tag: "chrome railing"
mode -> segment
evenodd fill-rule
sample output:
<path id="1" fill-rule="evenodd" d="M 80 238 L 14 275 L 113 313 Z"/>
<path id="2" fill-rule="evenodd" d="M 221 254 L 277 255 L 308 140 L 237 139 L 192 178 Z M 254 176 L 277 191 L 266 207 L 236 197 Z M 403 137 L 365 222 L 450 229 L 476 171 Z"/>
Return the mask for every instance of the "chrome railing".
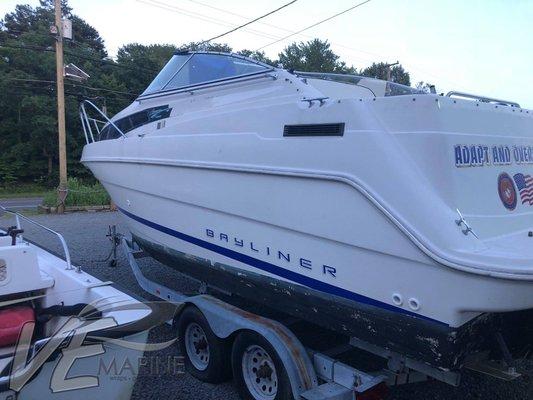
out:
<path id="1" fill-rule="evenodd" d="M 100 134 L 101 130 L 98 124 L 103 124 L 103 126 L 109 124 L 115 128 L 121 135 L 122 137 L 126 136 L 122 130 L 112 121 L 108 118 L 106 114 L 98 108 L 95 104 L 88 100 L 83 100 L 80 104 L 79 109 L 79 113 L 82 126 L 87 144 L 97 141 Z M 94 118 L 89 117 L 86 109 L 86 105 L 88 105 L 104 118 L 104 121 Z M 93 126 L 95 127 L 96 133 L 96 140 L 93 131 Z"/>
<path id="2" fill-rule="evenodd" d="M 455 97 L 473 100 L 481 102 L 514 107 L 521 108 L 519 104 L 511 101 L 493 98 L 462 92 L 456 91 L 449 91 L 446 96 L 449 97 Z"/>
<path id="3" fill-rule="evenodd" d="M 30 223 L 44 230 L 57 236 L 62 245 L 65 256 L 65 260 L 67 264 L 66 270 L 72 270 L 75 268 L 72 266 L 70 253 L 66 242 L 64 238 L 60 233 L 53 230 L 15 211 L 6 208 L 0 205 L 0 211 L 14 216 L 15 217 L 17 229 L 21 229 L 21 219 Z M 76 269 L 77 273 L 81 273 L 81 267 L 77 265 Z M 23 235 L 20 235 L 21 240 Z"/>
<path id="4" fill-rule="evenodd" d="M 339 83 L 355 85 L 368 90 L 376 97 L 386 96 L 409 95 L 426 94 L 424 91 L 405 85 L 390 81 L 358 75 L 351 74 L 329 73 L 316 72 L 294 71 L 295 75 L 301 78 L 318 79 L 327 80 Z M 383 93 L 376 93 L 375 90 L 378 87 L 374 85 L 367 85 L 371 82 L 379 83 L 383 90 Z"/>

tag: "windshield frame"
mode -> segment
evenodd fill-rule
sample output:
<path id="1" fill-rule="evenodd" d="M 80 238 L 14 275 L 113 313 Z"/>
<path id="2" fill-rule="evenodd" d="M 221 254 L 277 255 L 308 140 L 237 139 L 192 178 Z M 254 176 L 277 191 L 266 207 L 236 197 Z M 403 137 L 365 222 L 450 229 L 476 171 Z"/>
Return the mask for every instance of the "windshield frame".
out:
<path id="1" fill-rule="evenodd" d="M 222 82 L 230 81 L 253 76 L 269 73 L 275 70 L 275 67 L 259 61 L 237 54 L 231 53 L 204 51 L 195 51 L 191 52 L 187 51 L 183 52 L 178 51 L 172 56 L 181 55 L 190 55 L 187 59 L 176 71 L 159 90 L 157 90 L 147 93 L 143 92 L 138 98 L 143 99 L 175 92 L 177 93 L 199 87 L 216 84 Z M 165 89 L 172 81 L 175 77 L 191 60 L 197 54 L 219 55 L 221 56 L 230 57 L 241 60 L 264 67 L 261 71 L 254 72 L 216 79 L 182 86 L 168 89 Z M 157 77 L 157 74 L 154 78 L 154 81 Z"/>

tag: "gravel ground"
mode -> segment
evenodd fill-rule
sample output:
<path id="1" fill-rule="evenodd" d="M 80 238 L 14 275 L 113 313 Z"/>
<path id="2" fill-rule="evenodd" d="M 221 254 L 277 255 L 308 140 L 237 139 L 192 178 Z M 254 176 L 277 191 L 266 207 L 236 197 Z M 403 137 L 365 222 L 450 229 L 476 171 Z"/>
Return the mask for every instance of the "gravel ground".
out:
<path id="1" fill-rule="evenodd" d="M 115 212 L 106 213 L 77 213 L 62 215 L 37 215 L 32 218 L 49 227 L 62 233 L 68 242 L 74 264 L 80 264 L 85 271 L 105 281 L 110 280 L 131 293 L 146 298 L 151 297 L 139 288 L 124 257 L 120 254 L 118 266 L 114 268 L 110 267 L 103 260 L 109 255 L 110 243 L 105 236 L 109 225 L 116 225 L 119 232 L 127 233 L 127 230 L 119 214 Z M 389 400 L 447 400 L 485 399 L 520 400 L 533 399 L 533 378 L 527 375 L 512 382 L 504 382 L 471 372 L 466 372 L 460 386 L 456 388 L 437 382 L 428 382 L 406 385 L 391 389 Z M 172 373 L 156 373 L 148 367 L 142 367 L 131 399 L 176 399 L 199 400 L 213 399 L 236 400 L 238 397 L 231 383 L 216 385 L 203 383 L 186 374 Z M 140 260 L 141 267 L 146 275 L 173 288 L 192 293 L 196 290 L 196 284 L 151 259 Z M 33 229 L 28 229 L 28 238 L 56 251 L 62 250 L 52 235 L 38 233 Z M 151 342 L 165 341 L 173 337 L 172 329 L 167 324 L 152 330 L 150 337 Z M 149 355 L 163 361 L 180 356 L 176 345 Z M 0 221 L 0 226 L 7 226 L 10 221 L 4 216 Z"/>

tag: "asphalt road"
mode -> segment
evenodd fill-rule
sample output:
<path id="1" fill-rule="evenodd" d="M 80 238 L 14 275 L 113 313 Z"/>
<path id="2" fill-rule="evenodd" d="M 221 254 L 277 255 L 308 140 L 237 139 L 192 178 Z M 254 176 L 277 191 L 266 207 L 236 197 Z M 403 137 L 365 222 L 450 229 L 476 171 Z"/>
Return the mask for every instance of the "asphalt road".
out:
<path id="1" fill-rule="evenodd" d="M 6 208 L 12 209 L 18 211 L 28 209 L 35 209 L 42 203 L 43 197 L 27 197 L 25 198 L 20 198 L 0 199 L 0 205 Z"/>
<path id="2" fill-rule="evenodd" d="M 149 296 L 139 288 L 122 254 L 117 267 L 109 267 L 104 260 L 109 255 L 110 243 L 105 236 L 109 225 L 116 224 L 119 232 L 127 232 L 122 220 L 117 212 L 104 213 L 78 213 L 62 215 L 40 215 L 32 217 L 45 225 L 62 233 L 68 242 L 74 264 L 79 264 L 86 271 L 105 281 L 110 280 L 130 293 L 149 298 Z M 132 399 L 137 400 L 143 399 L 224 400 L 237 400 L 238 397 L 231 382 L 220 385 L 214 385 L 203 383 L 185 374 L 175 373 L 174 368 L 165 368 L 164 363 L 174 359 L 180 354 L 174 345 L 162 351 L 146 354 L 151 362 L 140 369 Z M 456 388 L 434 381 L 405 385 L 391 389 L 389 400 L 466 400 L 474 399 L 529 400 L 533 399 L 533 379 L 531 375 L 524 376 L 512 382 L 503 382 L 493 378 L 467 371 L 464 375 L 461 385 Z M 144 259 L 139 262 L 145 274 L 155 280 L 187 293 L 194 293 L 197 287 L 195 283 L 150 259 Z M 33 240 L 56 251 L 60 251 L 60 247 L 53 236 L 39 233 L 34 229 L 27 229 L 28 237 Z M 168 340 L 175 335 L 168 324 L 151 330 L 150 342 L 160 342 Z M 7 226 L 10 221 L 5 218 L 0 218 L 0 226 Z"/>

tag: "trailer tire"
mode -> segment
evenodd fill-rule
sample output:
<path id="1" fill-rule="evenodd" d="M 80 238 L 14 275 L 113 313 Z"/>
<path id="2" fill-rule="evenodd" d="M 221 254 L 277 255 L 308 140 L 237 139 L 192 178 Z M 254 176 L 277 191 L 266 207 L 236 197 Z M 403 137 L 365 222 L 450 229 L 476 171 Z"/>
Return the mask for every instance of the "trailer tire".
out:
<path id="1" fill-rule="evenodd" d="M 244 331 L 239 333 L 234 342 L 232 350 L 232 365 L 234 381 L 236 387 L 242 399 L 247 400 L 292 400 L 294 399 L 289 378 L 283 363 L 275 350 L 272 346 L 263 336 L 251 331 Z"/>
<path id="2" fill-rule="evenodd" d="M 201 381 L 211 383 L 219 383 L 227 381 L 231 378 L 231 371 L 230 348 L 228 343 L 214 334 L 202 312 L 194 306 L 187 306 L 180 315 L 177 322 L 178 334 L 178 341 L 181 354 L 184 358 L 184 362 L 186 371 Z"/>

